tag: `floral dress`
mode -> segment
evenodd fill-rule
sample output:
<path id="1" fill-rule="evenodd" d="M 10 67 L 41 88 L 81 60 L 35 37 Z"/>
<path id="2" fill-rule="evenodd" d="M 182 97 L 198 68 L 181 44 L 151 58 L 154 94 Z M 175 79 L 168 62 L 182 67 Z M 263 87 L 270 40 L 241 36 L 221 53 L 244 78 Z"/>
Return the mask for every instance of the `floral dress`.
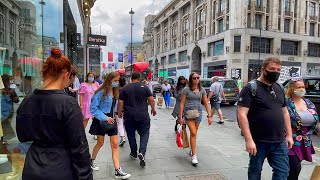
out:
<path id="1" fill-rule="evenodd" d="M 313 115 L 314 119 L 314 121 L 313 125 L 309 126 L 303 126 L 301 118 L 296 109 L 293 101 L 292 98 L 288 98 L 287 101 L 288 109 L 290 116 L 292 130 L 294 143 L 293 147 L 289 151 L 289 155 L 296 155 L 299 159 L 300 161 L 305 160 L 311 162 L 312 162 L 312 154 L 314 154 L 315 153 L 310 136 L 315 130 L 319 122 L 319 118 L 314 104 L 309 100 L 307 99 L 303 99 L 306 103 L 309 112 Z"/>
<path id="2" fill-rule="evenodd" d="M 93 116 L 90 111 L 91 99 L 93 95 L 94 95 L 96 90 L 99 88 L 99 84 L 96 82 L 92 85 L 89 84 L 89 83 L 83 82 L 85 83 L 81 83 L 79 90 L 79 94 L 82 95 L 82 113 L 84 117 L 84 119 L 88 119 L 93 117 Z"/>

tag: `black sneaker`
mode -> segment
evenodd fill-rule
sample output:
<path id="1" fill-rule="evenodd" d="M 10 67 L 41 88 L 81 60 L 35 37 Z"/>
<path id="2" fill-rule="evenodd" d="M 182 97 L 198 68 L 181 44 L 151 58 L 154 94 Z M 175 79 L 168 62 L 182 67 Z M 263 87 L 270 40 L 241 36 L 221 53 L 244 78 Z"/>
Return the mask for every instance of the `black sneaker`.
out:
<path id="1" fill-rule="evenodd" d="M 138 158 L 137 154 L 136 153 L 134 154 L 135 153 L 130 153 L 130 155 L 129 155 L 132 159 L 137 160 Z"/>
<path id="2" fill-rule="evenodd" d="M 119 169 L 115 170 L 115 178 L 118 179 L 126 179 L 130 177 L 131 175 L 122 171 L 121 166 Z"/>
<path id="3" fill-rule="evenodd" d="M 139 152 L 138 157 L 140 161 L 140 165 L 141 167 L 145 167 L 146 163 L 144 157 L 142 153 L 140 153 Z"/>

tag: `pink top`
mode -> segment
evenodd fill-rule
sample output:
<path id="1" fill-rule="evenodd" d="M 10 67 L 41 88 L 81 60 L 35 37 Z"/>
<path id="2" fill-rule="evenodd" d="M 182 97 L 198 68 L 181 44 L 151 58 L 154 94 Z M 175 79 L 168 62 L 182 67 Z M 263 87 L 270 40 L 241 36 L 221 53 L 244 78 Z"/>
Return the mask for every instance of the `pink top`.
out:
<path id="1" fill-rule="evenodd" d="M 98 82 L 93 83 L 95 84 L 89 85 L 89 83 L 83 82 L 85 83 L 81 83 L 79 90 L 79 94 L 82 95 L 82 113 L 85 119 L 93 118 L 93 117 L 90 111 L 91 99 L 95 92 L 99 87 L 99 86 Z"/>

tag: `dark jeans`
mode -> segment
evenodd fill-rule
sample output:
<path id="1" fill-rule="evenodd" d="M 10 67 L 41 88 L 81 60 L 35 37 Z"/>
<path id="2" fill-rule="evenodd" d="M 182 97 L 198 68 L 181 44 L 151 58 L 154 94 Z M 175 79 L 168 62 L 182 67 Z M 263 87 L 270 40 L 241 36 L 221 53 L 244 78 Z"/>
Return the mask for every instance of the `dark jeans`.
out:
<path id="1" fill-rule="evenodd" d="M 131 151 L 132 154 L 137 154 L 137 150 L 138 150 L 136 141 L 135 132 L 137 131 L 140 136 L 140 142 L 139 153 L 141 153 L 145 156 L 147 148 L 147 146 L 149 138 L 150 123 L 150 119 L 142 120 L 138 120 L 138 121 L 134 118 L 126 118 L 125 120 L 124 118 L 124 123 L 128 138 Z"/>
<path id="2" fill-rule="evenodd" d="M 256 142 L 257 153 L 256 156 L 254 156 L 250 155 L 250 159 L 248 173 L 248 180 L 260 180 L 261 178 L 261 173 L 263 165 L 265 158 L 267 158 L 269 164 L 273 169 L 273 171 L 272 180 L 287 180 L 287 178 L 289 174 L 289 166 L 288 149 L 285 142 L 281 143 L 264 143 Z"/>

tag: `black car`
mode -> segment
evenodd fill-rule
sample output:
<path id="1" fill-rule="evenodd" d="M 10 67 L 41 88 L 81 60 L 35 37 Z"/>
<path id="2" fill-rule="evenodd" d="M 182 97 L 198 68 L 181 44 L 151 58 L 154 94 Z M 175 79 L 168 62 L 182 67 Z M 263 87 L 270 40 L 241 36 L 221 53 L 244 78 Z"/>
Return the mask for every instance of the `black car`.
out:
<path id="1" fill-rule="evenodd" d="M 315 104 L 317 111 L 318 114 L 320 114 L 320 77 L 318 76 L 304 76 L 306 77 L 301 77 L 305 83 L 306 93 L 304 97 L 308 99 Z M 288 88 L 290 79 L 287 79 L 283 84 L 285 92 Z"/>

